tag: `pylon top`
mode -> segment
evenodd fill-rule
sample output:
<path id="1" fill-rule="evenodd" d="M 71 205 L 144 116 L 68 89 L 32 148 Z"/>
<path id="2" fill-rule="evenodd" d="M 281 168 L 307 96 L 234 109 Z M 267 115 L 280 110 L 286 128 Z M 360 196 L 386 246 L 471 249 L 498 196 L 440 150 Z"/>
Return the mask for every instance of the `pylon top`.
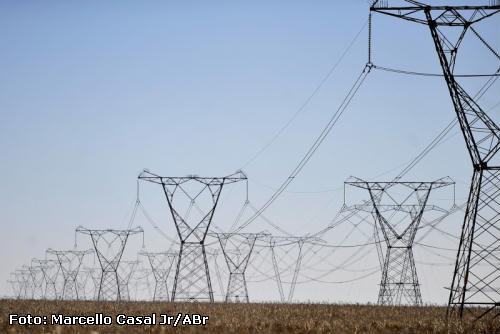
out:
<path id="1" fill-rule="evenodd" d="M 160 176 L 146 169 L 139 175 L 138 179 L 160 184 L 166 186 L 177 186 L 189 181 L 196 181 L 202 183 L 206 185 L 210 185 L 217 186 L 215 185 L 227 184 L 247 180 L 247 176 L 244 172 L 240 170 L 230 175 L 222 177 L 203 177 L 196 175 L 189 175 L 181 177 Z"/>
<path id="2" fill-rule="evenodd" d="M 78 226 L 75 231 L 78 233 L 87 234 L 89 235 L 94 234 L 100 234 L 111 233 L 119 235 L 129 235 L 133 234 L 142 233 L 144 232 L 142 228 L 142 227 L 139 226 L 131 229 L 125 229 L 121 230 L 119 229 L 89 229 L 82 226 Z"/>
<path id="3" fill-rule="evenodd" d="M 485 18 L 493 15 L 500 11 L 500 5 L 497 0 L 495 4 L 483 5 L 468 6 L 466 5 L 448 6 L 444 5 L 431 5 L 416 1 L 410 0 L 386 1 L 388 0 L 374 0 L 369 11 L 377 12 L 391 16 L 422 24 L 430 24 L 424 12 L 435 12 L 434 20 L 435 24 L 442 26 L 460 26 L 469 25 L 480 21 Z"/>
<path id="4" fill-rule="evenodd" d="M 345 185 L 349 185 L 360 188 L 367 189 L 383 191 L 397 185 L 403 186 L 417 191 L 422 190 L 435 189 L 455 184 L 455 182 L 449 177 L 444 177 L 434 181 L 426 181 L 428 182 L 420 181 L 366 181 L 356 177 L 352 176 L 345 181 Z"/>

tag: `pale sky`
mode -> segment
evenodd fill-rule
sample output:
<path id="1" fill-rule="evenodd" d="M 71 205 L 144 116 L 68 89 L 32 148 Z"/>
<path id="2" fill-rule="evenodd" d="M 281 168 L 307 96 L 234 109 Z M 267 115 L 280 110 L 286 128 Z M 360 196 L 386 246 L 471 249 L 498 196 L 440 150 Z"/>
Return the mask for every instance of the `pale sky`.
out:
<path id="1" fill-rule="evenodd" d="M 65 249 L 73 248 L 75 228 L 80 225 L 95 228 L 126 228 L 135 198 L 137 176 L 144 167 L 161 175 L 178 176 L 193 174 L 224 177 L 240 168 L 271 140 L 308 98 L 368 20 L 368 1 L 210 1 L 141 1 L 0 1 L 0 140 L 1 162 L 0 220 L 4 228 L 0 236 L 0 295 L 9 295 L 8 274 L 35 257 L 43 257 L 46 248 Z M 389 181 L 455 117 L 443 77 L 406 76 L 374 70 L 367 78 L 345 114 L 299 176 L 265 214 L 269 220 L 296 236 L 316 232 L 328 225 L 343 203 L 343 182 L 351 175 Z M 365 27 L 354 45 L 323 86 L 276 141 L 244 168 L 249 178 L 250 200 L 257 207 L 263 204 L 297 164 L 341 102 L 367 60 L 367 31 Z M 313 279 L 331 282 L 360 278 L 378 265 L 375 246 L 358 253 L 362 257 L 344 271 L 328 273 L 359 250 L 353 248 L 332 253 L 326 248 L 320 251 L 324 261 L 312 258 L 304 265 L 294 297 L 299 301 L 376 302 L 381 272 L 347 284 L 313 283 Z M 440 73 L 438 59 L 427 27 L 377 15 L 373 19 L 373 62 L 377 65 L 423 72 Z M 456 127 L 449 138 L 430 153 L 406 176 L 407 180 L 430 181 L 449 175 L 456 183 L 456 198 L 459 205 L 466 200 L 472 169 L 462 136 Z M 445 304 L 452 275 L 455 251 L 438 251 L 416 246 L 415 255 L 424 302 Z M 470 34 L 464 41 L 457 65 L 457 73 L 494 73 L 499 61 Z M 151 215 L 169 237 L 177 238 L 160 188 L 142 183 L 140 197 Z M 253 300 L 278 300 L 276 284 L 257 271 L 259 262 L 270 263 L 265 249 L 259 251 L 249 269 L 249 291 Z M 213 223 L 228 230 L 243 202 L 243 183 L 224 193 Z M 162 250 L 171 245 L 140 213 L 133 224 L 143 226 L 147 249 Z M 329 244 L 337 244 L 347 237 L 345 244 L 361 244 L 368 239 L 361 231 L 344 226 L 323 236 Z M 496 82 L 478 103 L 498 122 L 500 109 L 498 99 L 500 86 Z M 496 50 L 500 49 L 499 15 L 476 27 Z M 422 242 L 456 250 L 458 242 L 432 230 Z M 441 229 L 458 236 L 464 214 L 458 213 L 443 222 Z M 484 82 L 485 77 L 461 80 L 472 96 Z M 264 230 L 280 234 L 260 218 L 247 228 L 250 233 Z M 125 257 L 134 258 L 143 240 L 132 239 Z M 450 206 L 452 190 L 436 195 L 437 203 Z M 288 259 L 283 248 L 283 267 L 293 260 L 293 251 Z M 79 236 L 79 247 L 91 247 L 87 239 Z M 366 224 L 363 231 L 370 234 L 373 225 Z M 214 289 L 219 289 L 213 273 Z"/>

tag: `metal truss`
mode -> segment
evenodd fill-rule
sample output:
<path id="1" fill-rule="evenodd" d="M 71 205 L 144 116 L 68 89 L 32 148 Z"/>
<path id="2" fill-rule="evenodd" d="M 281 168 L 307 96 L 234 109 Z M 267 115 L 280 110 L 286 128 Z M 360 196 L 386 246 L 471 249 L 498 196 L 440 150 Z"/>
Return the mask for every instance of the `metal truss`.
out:
<path id="1" fill-rule="evenodd" d="M 15 274 L 11 272 L 10 277 L 7 281 L 8 284 L 12 286 L 11 287 L 13 294 L 14 298 L 19 299 L 21 298 L 21 292 L 22 286 L 21 281 L 17 279 Z"/>
<path id="2" fill-rule="evenodd" d="M 152 300 L 154 292 L 153 292 L 150 281 L 150 276 L 154 276 L 153 275 L 151 268 L 145 267 L 140 267 L 136 270 L 136 274 L 131 281 L 133 297 L 134 300 Z M 140 266 L 144 264 L 144 262 L 140 262 Z M 168 299 L 164 300 L 168 302 Z"/>
<path id="3" fill-rule="evenodd" d="M 168 283 L 167 281 L 173 264 L 178 257 L 178 254 L 175 252 L 148 252 L 144 251 L 139 253 L 139 255 L 147 257 L 149 263 L 155 280 L 155 284 L 153 296 L 153 301 L 169 301 L 170 299 L 168 288 Z"/>
<path id="4" fill-rule="evenodd" d="M 32 259 L 31 264 L 27 267 L 30 272 L 30 277 L 32 282 L 33 294 L 33 299 L 45 299 L 45 292 L 44 285 L 45 281 L 44 272 L 40 264 L 37 259 Z"/>
<path id="5" fill-rule="evenodd" d="M 95 275 L 96 268 L 83 267 L 85 268 L 80 269 L 77 279 L 77 283 L 78 289 L 82 299 L 89 300 L 94 300 L 96 295 L 98 284 L 96 286 L 96 281 L 93 276 Z"/>
<path id="6" fill-rule="evenodd" d="M 403 304 L 414 305 L 422 305 L 422 300 L 412 248 L 415 237 L 424 213 L 424 211 L 433 210 L 447 211 L 434 205 L 429 205 L 428 201 L 431 191 L 436 189 L 455 184 L 450 179 L 446 178 L 431 182 L 402 182 L 398 181 L 388 182 L 370 182 L 352 177 L 344 183 L 350 186 L 368 190 L 371 206 L 364 204 L 354 207 L 359 210 L 371 212 L 384 239 L 387 247 L 385 255 L 379 251 L 379 256 L 384 256 L 381 260 L 383 267 L 378 302 L 382 305 L 399 305 Z"/>
<path id="7" fill-rule="evenodd" d="M 428 26 L 436 49 L 449 92 L 473 166 L 473 173 L 468 200 L 450 292 L 448 306 L 448 316 L 463 316 L 465 308 L 473 311 L 475 307 L 485 307 L 484 311 L 479 317 L 484 316 L 494 310 L 493 317 L 500 315 L 500 274 L 499 270 L 500 250 L 498 246 L 500 239 L 500 167 L 497 154 L 500 149 L 500 130 L 498 126 L 458 82 L 454 72 L 457 54 L 467 32 L 472 32 L 499 61 L 500 56 L 474 28 L 477 23 L 500 12 L 500 1 L 490 1 L 490 5 L 476 6 L 431 6 L 415 1 L 400 1 L 395 5 L 375 2 L 370 10 Z"/>
<path id="8" fill-rule="evenodd" d="M 183 177 L 163 177 L 145 170 L 139 175 L 138 179 L 161 185 L 180 240 L 180 247 L 172 293 L 172 301 L 214 301 L 213 292 L 205 248 L 205 239 L 216 209 L 223 187 L 229 184 L 247 180 L 246 175 L 241 171 L 225 177 L 202 177 L 194 175 Z M 184 201 L 187 207 L 185 213 L 181 215 L 179 201 Z M 197 210 L 198 214 L 195 218 L 192 209 Z"/>
<path id="9" fill-rule="evenodd" d="M 129 284 L 131 279 L 135 273 L 136 268 L 140 261 L 127 261 L 121 260 L 118 269 L 118 274 L 119 284 L 121 296 L 121 300 L 129 301 L 130 299 Z"/>
<path id="10" fill-rule="evenodd" d="M 98 292 L 97 296 L 97 300 L 123 300 L 121 288 L 120 279 L 118 272 L 119 265 L 129 237 L 136 234 L 143 233 L 143 230 L 140 226 L 133 229 L 118 230 L 112 229 L 90 229 L 79 226 L 75 232 L 91 236 L 90 237 L 99 261 L 101 269 L 101 273 Z"/>
<path id="11" fill-rule="evenodd" d="M 84 256 L 88 254 L 92 254 L 93 250 L 59 250 L 47 249 L 46 253 L 49 255 L 56 256 L 63 279 L 63 284 L 61 298 L 67 300 L 76 300 L 84 296 L 79 296 L 78 285 L 77 281 L 79 272 Z"/>
<path id="12" fill-rule="evenodd" d="M 216 235 L 219 241 L 229 272 L 229 279 L 225 298 L 225 302 L 249 302 L 247 283 L 245 277 L 245 272 L 249 262 L 256 240 L 261 237 L 267 235 L 259 233 L 217 233 Z"/>
<path id="13" fill-rule="evenodd" d="M 31 275 L 30 271 L 24 266 L 20 269 L 18 269 L 13 272 L 13 277 L 12 281 L 16 282 L 17 286 L 17 293 L 16 299 L 32 299 L 33 293 Z"/>
<path id="14" fill-rule="evenodd" d="M 42 271 L 44 284 L 43 291 L 43 299 L 58 299 L 59 295 L 57 287 L 57 282 L 60 271 L 59 263 L 57 260 L 43 259 L 34 259 L 33 262 L 36 262 Z"/>

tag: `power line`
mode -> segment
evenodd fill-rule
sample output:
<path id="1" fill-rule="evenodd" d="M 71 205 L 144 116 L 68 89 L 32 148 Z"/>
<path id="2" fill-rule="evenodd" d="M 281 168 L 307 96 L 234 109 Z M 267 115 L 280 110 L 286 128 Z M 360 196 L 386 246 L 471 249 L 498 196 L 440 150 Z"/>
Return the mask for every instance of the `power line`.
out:
<path id="1" fill-rule="evenodd" d="M 297 117 L 306 107 L 319 91 L 328 80 L 350 50 L 364 29 L 366 28 L 368 21 L 365 21 L 361 28 L 350 42 L 347 47 L 335 63 L 315 88 L 312 92 L 305 100 L 292 116 L 279 130 L 272 138 L 243 165 L 240 169 L 243 169 L 249 165 L 268 149 L 283 133 L 292 123 Z"/>
<path id="2" fill-rule="evenodd" d="M 283 192 L 309 161 L 331 131 L 347 108 L 366 78 L 371 69 L 371 65 L 366 64 L 362 71 L 352 86 L 342 102 L 327 124 L 323 129 L 312 145 L 290 174 L 280 186 L 277 190 L 260 209 L 239 227 L 236 231 L 239 231 L 247 226 L 252 222 L 272 204 Z"/>

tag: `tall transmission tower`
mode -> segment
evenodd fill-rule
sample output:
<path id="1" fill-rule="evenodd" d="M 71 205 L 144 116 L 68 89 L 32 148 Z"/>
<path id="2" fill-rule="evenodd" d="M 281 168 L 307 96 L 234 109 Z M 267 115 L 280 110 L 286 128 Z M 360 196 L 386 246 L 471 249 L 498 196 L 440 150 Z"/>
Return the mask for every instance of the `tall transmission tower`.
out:
<path id="1" fill-rule="evenodd" d="M 311 242 L 321 243 L 325 241 L 315 236 L 270 236 L 268 242 L 271 253 L 271 258 L 275 274 L 275 278 L 277 283 L 281 302 L 292 302 L 300 271 L 301 270 L 302 260 L 304 256 L 303 249 L 304 244 Z M 288 265 L 286 272 L 280 269 L 280 263 L 282 260 L 276 254 L 278 249 L 284 249 L 283 253 L 288 257 L 292 257 L 292 251 L 297 247 L 297 255 L 294 261 L 294 265 Z M 285 296 L 285 291 L 283 287 L 284 282 L 290 285 L 288 293 L 288 296 Z M 292 277 L 290 281 L 285 281 L 283 275 L 288 272 Z"/>
<path id="2" fill-rule="evenodd" d="M 398 181 L 388 182 L 370 182 L 352 177 L 344 183 L 351 186 L 367 190 L 372 206 L 370 207 L 364 204 L 354 207 L 360 210 L 371 210 L 385 241 L 387 248 L 382 260 L 383 268 L 378 300 L 380 305 L 398 305 L 402 304 L 415 305 L 422 305 L 422 300 L 412 248 L 416 234 L 422 220 L 424 211 L 433 210 L 447 211 L 433 205 L 429 205 L 428 200 L 432 190 L 455 184 L 450 179 L 442 179 L 431 182 L 402 182 Z"/>
<path id="3" fill-rule="evenodd" d="M 31 264 L 27 267 L 30 272 L 30 276 L 32 281 L 33 291 L 33 299 L 45 299 L 45 292 L 44 285 L 45 281 L 44 272 L 41 266 L 37 261 L 37 259 L 32 259 Z"/>
<path id="4" fill-rule="evenodd" d="M 8 284 L 10 284 L 12 289 L 13 295 L 14 298 L 19 299 L 21 298 L 21 288 L 22 290 L 21 282 L 17 279 L 13 272 L 12 274 L 11 272 L 10 277 L 7 281 Z"/>
<path id="5" fill-rule="evenodd" d="M 216 235 L 219 241 L 229 272 L 229 279 L 225 298 L 225 302 L 249 302 L 247 283 L 245 277 L 245 272 L 249 262 L 256 240 L 264 234 L 248 233 L 217 233 Z"/>
<path id="6" fill-rule="evenodd" d="M 224 186 L 229 184 L 248 180 L 242 171 L 225 177 L 203 177 L 192 175 L 184 177 L 161 177 L 146 170 L 139 175 L 139 179 L 161 185 L 180 240 L 180 247 L 172 295 L 172 301 L 214 301 L 213 293 L 205 247 L 205 239 L 219 201 L 220 195 Z M 184 212 L 182 206 L 180 201 L 184 201 Z"/>
<path id="7" fill-rule="evenodd" d="M 80 268 L 82 264 L 84 256 L 94 252 L 91 250 L 61 250 L 47 249 L 46 253 L 49 255 L 56 256 L 63 279 L 63 284 L 61 296 L 62 299 L 71 300 L 77 300 L 82 296 L 79 296 L 78 285 L 77 281 Z"/>
<path id="8" fill-rule="evenodd" d="M 40 267 L 43 274 L 44 282 L 45 283 L 44 288 L 44 296 L 43 294 L 44 299 L 58 299 L 57 281 L 60 270 L 59 264 L 57 260 L 43 259 L 34 259 L 35 263 L 36 261 Z"/>
<path id="9" fill-rule="evenodd" d="M 118 269 L 118 275 L 121 298 L 123 300 L 130 301 L 130 292 L 129 286 L 131 278 L 134 276 L 136 268 L 140 261 L 125 261 L 121 260 Z"/>
<path id="10" fill-rule="evenodd" d="M 20 269 L 18 269 L 14 271 L 14 273 L 15 281 L 19 282 L 19 299 L 32 299 L 33 297 L 33 288 L 30 270 L 25 266 L 24 266 Z"/>
<path id="11" fill-rule="evenodd" d="M 470 305 L 472 311 L 475 306 L 487 307 L 480 317 L 496 309 L 498 314 L 500 303 L 500 279 L 498 263 L 499 251 L 497 246 L 500 240 L 500 165 L 497 154 L 500 149 L 500 130 L 498 126 L 459 83 L 454 72 L 458 51 L 468 31 L 475 36 L 493 55 L 496 59 L 500 60 L 500 54 L 492 48 L 476 29 L 477 23 L 500 12 L 500 1 L 490 1 L 489 5 L 473 6 L 433 6 L 409 0 L 392 3 L 374 1 L 370 11 L 388 15 L 428 26 L 435 46 L 449 92 L 473 166 L 473 173 L 468 200 L 450 292 L 448 306 L 448 316 L 455 314 L 463 318 L 464 308 Z"/>
<path id="12" fill-rule="evenodd" d="M 139 253 L 139 255 L 147 257 L 149 263 L 155 280 L 155 284 L 153 296 L 153 301 L 169 301 L 170 299 L 168 288 L 168 280 L 169 274 L 174 263 L 178 256 L 177 252 L 148 252 L 144 251 Z"/>
<path id="13" fill-rule="evenodd" d="M 79 226 L 75 232 L 91 236 L 90 237 L 101 267 L 101 273 L 97 300 L 121 300 L 123 299 L 118 271 L 119 265 L 129 237 L 136 234 L 143 233 L 143 230 L 140 226 L 133 229 L 118 230 L 112 229 L 89 229 Z"/>
<path id="14" fill-rule="evenodd" d="M 95 284 L 93 276 L 96 268 L 85 267 L 80 269 L 77 280 L 78 290 L 81 296 L 81 299 L 88 300 L 95 300 Z"/>

